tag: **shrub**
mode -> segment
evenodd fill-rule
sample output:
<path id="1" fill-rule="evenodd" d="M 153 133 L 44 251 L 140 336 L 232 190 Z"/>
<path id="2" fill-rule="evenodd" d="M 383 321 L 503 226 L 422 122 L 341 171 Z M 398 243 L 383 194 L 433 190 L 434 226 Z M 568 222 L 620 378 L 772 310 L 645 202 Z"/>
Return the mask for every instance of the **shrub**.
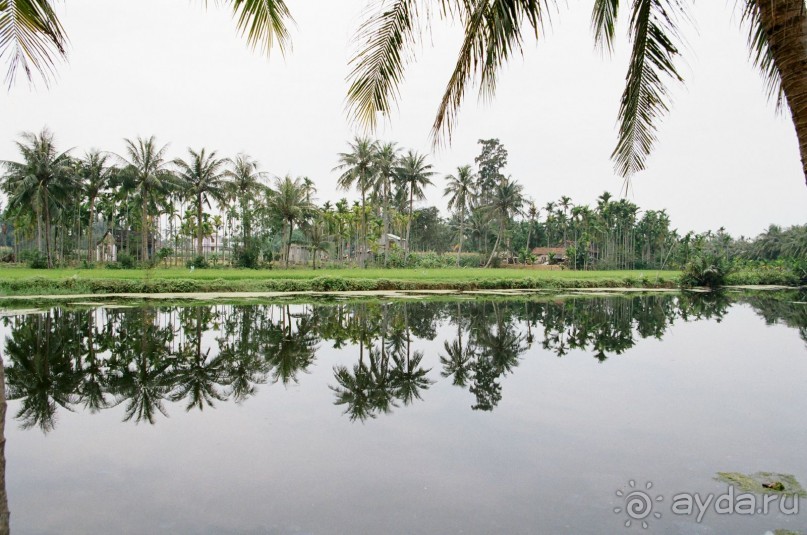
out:
<path id="1" fill-rule="evenodd" d="M 712 288 L 716 288 L 726 283 L 726 278 L 732 270 L 731 265 L 722 257 L 708 254 L 704 254 L 692 258 L 684 267 L 681 279 L 681 285 L 685 287 L 702 286 Z"/>
<path id="2" fill-rule="evenodd" d="M 202 269 L 209 267 L 207 260 L 203 256 L 199 255 L 190 260 L 186 262 L 186 267 L 191 268 L 191 267 L 195 268 Z"/>
<path id="3" fill-rule="evenodd" d="M 125 252 L 121 252 L 117 254 L 117 263 L 119 269 L 134 269 L 136 266 L 136 262 L 135 258 L 131 255 Z"/>
<path id="4" fill-rule="evenodd" d="M 257 248 L 253 247 L 243 248 L 245 247 L 237 247 L 234 252 L 234 263 L 236 267 L 254 269 L 258 267 L 259 251 Z"/>
<path id="5" fill-rule="evenodd" d="M 20 255 L 20 259 L 27 264 L 29 268 L 36 269 L 47 269 L 47 256 L 43 252 L 36 250 L 31 251 L 23 251 Z"/>

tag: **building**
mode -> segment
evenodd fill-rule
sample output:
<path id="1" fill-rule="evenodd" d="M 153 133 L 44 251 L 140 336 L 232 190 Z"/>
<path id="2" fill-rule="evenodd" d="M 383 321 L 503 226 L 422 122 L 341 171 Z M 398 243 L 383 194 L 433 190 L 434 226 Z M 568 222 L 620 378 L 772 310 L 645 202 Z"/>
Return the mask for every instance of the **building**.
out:
<path id="1" fill-rule="evenodd" d="M 382 249 L 386 247 L 388 242 L 390 249 L 397 248 L 405 249 L 406 245 L 406 240 L 396 235 L 389 233 L 383 235 L 378 239 L 378 244 Z"/>
<path id="2" fill-rule="evenodd" d="M 95 250 L 95 261 L 100 262 L 113 262 L 117 261 L 117 249 L 118 251 L 116 240 L 111 229 L 108 229 L 96 243 Z"/>
<path id="3" fill-rule="evenodd" d="M 565 263 L 567 259 L 566 247 L 537 247 L 532 250 L 532 254 L 536 257 L 535 264 L 552 264 Z"/>

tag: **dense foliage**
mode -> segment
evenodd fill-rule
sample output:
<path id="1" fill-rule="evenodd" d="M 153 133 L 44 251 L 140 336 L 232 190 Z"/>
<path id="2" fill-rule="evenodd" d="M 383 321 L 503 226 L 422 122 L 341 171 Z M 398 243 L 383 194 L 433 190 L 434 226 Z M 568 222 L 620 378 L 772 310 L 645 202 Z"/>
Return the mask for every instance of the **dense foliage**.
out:
<path id="1" fill-rule="evenodd" d="M 445 175 L 444 197 L 450 212 L 446 218 L 434 205 L 417 206 L 438 175 L 425 155 L 398 147 L 395 143 L 356 138 L 335 160 L 339 187 L 357 192 L 358 199 L 317 202 L 315 181 L 307 177 L 271 177 L 250 155 L 222 158 L 213 151 L 188 149 L 188 157 L 169 159 L 166 147 L 152 138 L 125 139 L 126 157 L 91 149 L 80 158 L 56 149 L 53 134 L 44 129 L 40 134 L 25 133 L 17 143 L 22 161 L 5 163 L 0 186 L 7 200 L 0 227 L 0 258 L 42 268 L 58 265 L 90 266 L 99 262 L 124 270 L 136 266 L 269 267 L 273 264 L 322 266 L 399 267 L 499 266 L 510 264 L 555 264 L 567 269 L 692 269 L 705 259 L 716 259 L 738 270 L 748 268 L 783 269 L 803 280 L 807 250 L 807 225 L 783 229 L 773 226 L 755 239 L 733 238 L 724 231 L 679 234 L 665 210 L 642 210 L 635 203 L 603 193 L 592 207 L 566 197 L 540 205 L 525 196 L 520 182 L 507 174 L 508 152 L 498 139 L 479 140 L 480 152 L 473 162 Z"/>

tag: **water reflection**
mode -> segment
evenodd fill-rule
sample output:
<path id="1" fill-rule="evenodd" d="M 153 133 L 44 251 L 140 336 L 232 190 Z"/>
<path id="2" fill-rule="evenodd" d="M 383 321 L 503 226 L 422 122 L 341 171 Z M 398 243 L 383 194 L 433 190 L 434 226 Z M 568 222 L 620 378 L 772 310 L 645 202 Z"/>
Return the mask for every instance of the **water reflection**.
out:
<path id="1" fill-rule="evenodd" d="M 573 350 L 585 350 L 600 362 L 625 352 L 643 338 L 661 338 L 673 322 L 723 318 L 732 302 L 724 295 L 664 295 L 641 297 L 583 298 L 552 301 L 529 300 L 525 301 L 370 302 L 308 305 L 232 305 L 61 310 L 5 318 L 5 376 L 7 398 L 21 402 L 14 417 L 23 428 L 37 427 L 46 433 L 56 426 L 58 411 L 82 409 L 95 413 L 122 404 L 125 421 L 155 423 L 160 415 L 167 415 L 166 403 L 183 404 L 186 410 L 203 410 L 225 400 L 245 401 L 267 383 L 296 384 L 316 362 L 320 346 L 355 351 L 355 362 L 333 366 L 333 400 L 351 420 L 363 421 L 422 400 L 423 395 L 440 376 L 473 395 L 472 410 L 493 411 L 502 398 L 501 378 L 515 372 L 525 352 L 535 344 L 561 358 Z M 768 323 L 781 322 L 798 330 L 807 343 L 807 308 L 796 295 L 786 299 L 758 295 L 742 298 Z M 416 341 L 437 341 L 439 354 L 426 356 Z M 440 364 L 435 373 L 426 363 Z"/>

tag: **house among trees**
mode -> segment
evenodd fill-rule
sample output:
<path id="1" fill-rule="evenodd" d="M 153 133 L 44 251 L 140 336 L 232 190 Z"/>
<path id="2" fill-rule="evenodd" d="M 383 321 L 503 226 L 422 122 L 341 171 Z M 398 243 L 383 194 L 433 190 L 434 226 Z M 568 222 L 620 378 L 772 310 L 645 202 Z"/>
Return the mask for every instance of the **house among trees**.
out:
<path id="1" fill-rule="evenodd" d="M 95 261 L 100 262 L 113 262 L 117 261 L 117 247 L 116 240 L 111 229 L 108 229 L 96 243 L 95 250 Z"/>
<path id="2" fill-rule="evenodd" d="M 387 243 L 389 243 L 391 249 L 396 247 L 398 248 L 405 249 L 406 245 L 406 240 L 394 234 L 388 233 L 383 235 L 379 238 L 378 243 L 382 249 L 386 247 Z"/>
<path id="3" fill-rule="evenodd" d="M 535 264 L 552 264 L 565 263 L 567 260 L 567 253 L 565 247 L 537 247 L 532 250 L 532 254 L 536 257 Z"/>
<path id="4" fill-rule="evenodd" d="M 309 247 L 305 245 L 297 244 L 292 243 L 289 248 L 289 264 L 302 265 L 311 264 L 312 254 Z M 318 263 L 329 260 L 329 256 L 327 252 L 321 250 L 317 252 L 318 256 L 317 259 Z"/>

